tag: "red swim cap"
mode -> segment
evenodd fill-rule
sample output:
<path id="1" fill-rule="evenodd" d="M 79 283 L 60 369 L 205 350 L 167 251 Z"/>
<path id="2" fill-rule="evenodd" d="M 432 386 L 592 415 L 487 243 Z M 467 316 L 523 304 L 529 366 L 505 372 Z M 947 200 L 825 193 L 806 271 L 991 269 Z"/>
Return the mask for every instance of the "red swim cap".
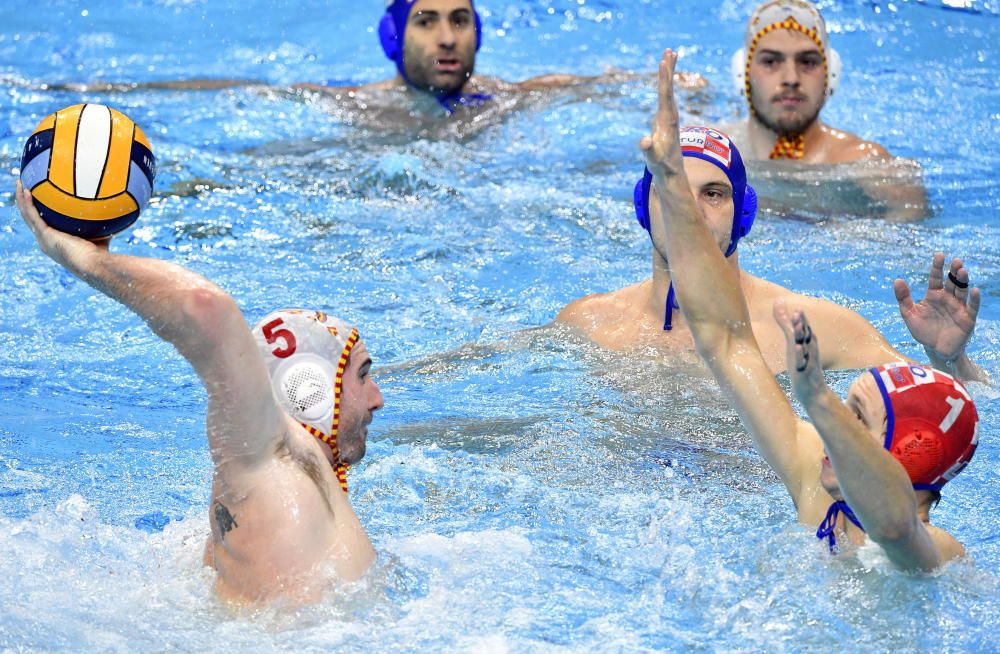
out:
<path id="1" fill-rule="evenodd" d="M 887 412 L 887 430 L 884 445 L 885 449 L 904 466 L 915 488 L 919 490 L 938 490 L 962 470 L 972 458 L 978 443 L 978 414 L 971 397 L 963 385 L 949 375 L 928 366 L 894 363 L 870 369 L 880 389 Z"/>

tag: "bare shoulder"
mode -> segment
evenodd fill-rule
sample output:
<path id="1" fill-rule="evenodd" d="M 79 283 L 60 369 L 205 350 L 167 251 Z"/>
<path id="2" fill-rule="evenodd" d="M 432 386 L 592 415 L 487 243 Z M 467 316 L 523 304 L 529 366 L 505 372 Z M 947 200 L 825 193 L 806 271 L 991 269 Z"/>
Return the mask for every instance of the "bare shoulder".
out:
<path id="1" fill-rule="evenodd" d="M 894 361 L 907 360 L 905 356 L 896 350 L 868 320 L 853 310 L 825 299 L 806 296 L 785 289 L 788 294 L 785 298 L 789 305 L 802 308 L 809 316 L 811 324 L 819 339 L 822 364 L 825 369 L 840 369 L 867 368 Z"/>
<path id="2" fill-rule="evenodd" d="M 598 330 L 612 312 L 618 302 L 616 297 L 619 292 L 593 294 L 575 300 L 564 307 L 556 316 L 557 321 L 576 327 L 588 334 Z"/>
<path id="3" fill-rule="evenodd" d="M 394 88 L 399 84 L 393 79 L 367 84 L 351 86 L 334 86 L 311 83 L 299 83 L 292 85 L 292 89 L 310 91 L 327 94 L 336 94 L 365 92 L 386 90 Z"/>
<path id="4" fill-rule="evenodd" d="M 939 527 L 927 523 L 926 528 L 940 554 L 942 562 L 946 562 L 966 556 L 966 551 L 963 545 L 952 535 L 947 531 Z"/>
<path id="5" fill-rule="evenodd" d="M 870 160 L 888 160 L 893 158 L 886 148 L 877 142 L 865 140 L 852 133 L 827 126 L 823 126 L 823 130 L 827 153 L 828 163 L 847 163 Z"/>
<path id="6" fill-rule="evenodd" d="M 846 328 L 855 331 L 875 331 L 873 326 L 863 317 L 853 310 L 826 299 L 805 295 L 765 280 L 757 279 L 759 294 L 768 300 L 784 299 L 791 307 L 800 308 L 808 314 L 813 325 L 825 323 L 835 323 L 838 329 Z"/>

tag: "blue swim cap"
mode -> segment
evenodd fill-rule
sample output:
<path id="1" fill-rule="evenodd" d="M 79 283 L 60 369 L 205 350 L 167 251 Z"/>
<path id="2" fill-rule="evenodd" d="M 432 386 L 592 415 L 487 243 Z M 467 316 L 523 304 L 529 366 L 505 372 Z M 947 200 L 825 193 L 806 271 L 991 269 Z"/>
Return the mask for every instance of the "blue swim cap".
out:
<path id="1" fill-rule="evenodd" d="M 404 80 L 410 85 L 410 81 L 406 74 L 403 59 L 404 44 L 406 27 L 411 9 L 417 0 L 387 0 L 387 7 L 379 25 L 378 33 L 381 45 L 386 57 L 395 62 L 398 71 Z M 476 33 L 476 51 L 480 49 L 482 38 L 482 25 L 480 16 L 474 7 L 473 1 L 469 0 L 473 15 Z"/>
<path id="2" fill-rule="evenodd" d="M 755 190 L 747 182 L 745 166 L 737 147 L 727 135 L 711 128 L 699 126 L 686 126 L 680 130 L 680 143 L 683 156 L 699 158 L 717 166 L 725 173 L 733 188 L 734 215 L 730 241 L 725 254 L 726 258 L 735 252 L 739 239 L 747 235 L 752 227 L 756 215 L 757 205 L 757 196 Z M 649 195 L 651 190 L 652 176 L 647 167 L 642 178 L 635 186 L 633 199 L 637 220 L 644 229 L 650 231 Z"/>

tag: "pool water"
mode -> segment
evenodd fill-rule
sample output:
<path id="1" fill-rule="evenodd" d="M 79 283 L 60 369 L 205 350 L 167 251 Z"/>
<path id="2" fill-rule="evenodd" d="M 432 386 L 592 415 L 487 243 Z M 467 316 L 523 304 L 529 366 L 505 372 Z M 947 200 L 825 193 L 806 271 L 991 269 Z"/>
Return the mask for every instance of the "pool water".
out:
<path id="1" fill-rule="evenodd" d="M 682 69 L 704 73 L 711 87 L 683 101 L 690 120 L 729 122 L 742 110 L 726 71 L 754 2 L 616 2 L 590 0 L 482 1 L 486 29 L 477 72 L 514 81 L 549 72 L 593 74 L 612 68 L 647 73 L 588 88 L 512 100 L 476 119 L 426 116 L 395 130 L 329 102 L 248 88 L 203 92 L 82 93 L 47 89 L 45 84 L 234 77 L 272 82 L 375 82 L 392 74 L 373 34 L 383 3 L 153 0 L 84 3 L 7 1 L 0 9 L 0 167 L 8 187 L 0 192 L 0 650 L 85 651 L 208 650 L 398 651 L 995 651 L 1000 612 L 1000 532 L 997 521 L 1000 393 L 989 385 L 971 384 L 982 420 L 977 458 L 947 489 L 933 519 L 965 543 L 970 557 L 926 578 L 899 574 L 871 551 L 831 560 L 808 528 L 798 525 L 787 497 L 709 378 L 648 357 L 605 352 L 551 322 L 561 307 L 582 295 L 616 289 L 649 276 L 649 243 L 632 216 L 631 189 L 642 168 L 637 146 L 656 104 L 651 75 L 663 46 L 680 47 Z M 160 162 L 156 197 L 134 228 L 114 240 L 116 251 L 171 260 L 206 275 L 231 293 L 252 323 L 277 306 L 323 307 L 361 326 L 387 402 L 371 427 L 368 455 L 350 474 L 352 500 L 380 555 L 375 569 L 359 583 L 333 590 L 316 606 L 233 612 L 214 601 L 211 572 L 201 567 L 211 470 L 204 432 L 205 395 L 190 367 L 139 320 L 41 256 L 12 205 L 22 143 L 44 115 L 80 101 L 108 103 L 124 111 L 146 130 Z M 821 2 L 846 72 L 839 92 L 823 112 L 827 123 L 864 135 L 921 164 L 933 211 L 927 220 L 903 225 L 875 219 L 851 191 L 850 170 L 816 168 L 789 180 L 766 166 L 750 169 L 751 180 L 773 191 L 741 251 L 742 267 L 769 280 L 852 307 L 870 320 L 905 354 L 922 355 L 899 321 L 890 282 L 901 275 L 920 291 L 933 250 L 964 257 L 984 301 L 970 356 L 1000 379 L 1000 289 L 998 7 L 995 2 Z M 792 211 L 778 201 L 784 191 L 822 200 Z M 837 371 L 828 378 L 843 393 L 854 373 Z"/>

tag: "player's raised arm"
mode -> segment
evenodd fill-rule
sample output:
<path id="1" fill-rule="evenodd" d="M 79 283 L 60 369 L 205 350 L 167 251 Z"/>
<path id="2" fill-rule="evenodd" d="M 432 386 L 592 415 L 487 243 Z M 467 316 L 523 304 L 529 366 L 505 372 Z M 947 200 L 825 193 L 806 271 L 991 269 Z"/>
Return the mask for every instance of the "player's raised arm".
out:
<path id="1" fill-rule="evenodd" d="M 849 402 L 858 402 L 857 415 L 827 386 L 819 361 L 818 340 L 802 311 L 790 312 L 782 301 L 774 305 L 774 316 L 786 336 L 788 369 L 796 395 L 807 411 L 823 442 L 844 499 L 862 524 L 868 537 L 878 543 L 897 567 L 905 570 L 930 571 L 942 563 L 941 553 L 919 515 L 918 504 L 911 479 L 900 462 L 891 456 L 870 431 L 880 431 L 881 425 L 867 425 L 866 420 L 869 413 L 861 410 L 865 402 L 873 406 L 880 400 L 877 391 L 865 396 L 864 383 L 875 385 L 865 374 L 849 396 Z"/>
<path id="2" fill-rule="evenodd" d="M 702 212 L 689 186 L 680 144 L 679 117 L 672 84 L 677 54 L 667 49 L 659 66 L 658 77 L 659 101 L 651 135 L 644 137 L 640 144 L 653 178 L 653 186 L 661 206 L 659 220 L 652 220 L 651 231 L 654 242 L 661 252 L 666 252 L 678 301 L 692 332 L 699 351 L 750 432 L 758 449 L 782 479 L 796 503 L 802 490 L 804 460 L 800 446 L 800 423 L 762 356 L 754 336 L 736 268 L 728 263 L 705 222 Z"/>
<path id="3" fill-rule="evenodd" d="M 115 254 L 108 249 L 108 240 L 98 244 L 55 230 L 44 223 L 34 205 L 30 192 L 17 181 L 16 201 L 22 217 L 33 233 L 41 251 L 89 285 L 127 306 L 141 317 L 158 336 L 171 343 L 192 365 L 203 381 L 209 396 L 208 431 L 212 453 L 217 466 L 251 467 L 272 452 L 285 427 L 282 415 L 274 400 L 269 379 L 248 326 L 232 298 L 205 278 L 180 266 L 159 260 Z"/>

